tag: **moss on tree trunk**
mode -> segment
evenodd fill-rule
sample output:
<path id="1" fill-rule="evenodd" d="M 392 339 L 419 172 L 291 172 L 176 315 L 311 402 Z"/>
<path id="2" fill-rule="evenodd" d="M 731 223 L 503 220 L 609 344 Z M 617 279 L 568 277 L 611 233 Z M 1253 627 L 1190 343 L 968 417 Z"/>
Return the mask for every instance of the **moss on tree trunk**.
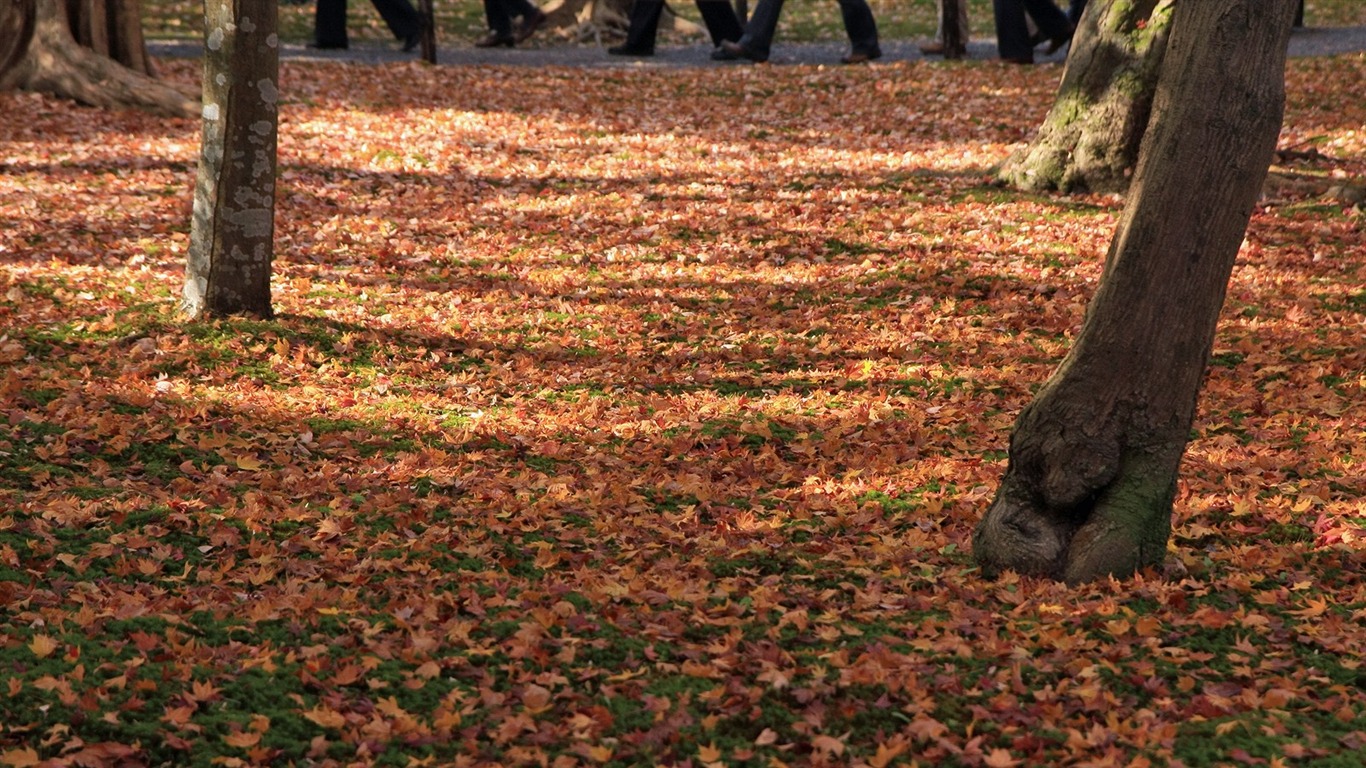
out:
<path id="1" fill-rule="evenodd" d="M 1162 66 L 1170 23 L 1172 0 L 1090 2 L 1079 26 L 1054 105 L 1031 143 L 1007 159 L 998 172 L 998 179 L 1011 186 L 1030 191 L 1068 191 L 1121 192 L 1128 187 L 1151 111 L 1152 98 Z"/>

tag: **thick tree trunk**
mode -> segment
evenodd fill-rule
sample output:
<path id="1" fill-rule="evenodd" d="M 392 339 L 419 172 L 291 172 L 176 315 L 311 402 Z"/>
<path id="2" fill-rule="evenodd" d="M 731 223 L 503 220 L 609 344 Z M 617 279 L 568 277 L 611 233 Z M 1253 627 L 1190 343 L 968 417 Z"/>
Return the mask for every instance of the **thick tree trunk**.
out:
<path id="1" fill-rule="evenodd" d="M 141 14 L 138 0 L 65 0 L 72 35 L 77 43 L 99 55 L 109 58 L 136 72 L 150 76 L 156 76 L 147 51 L 141 25 Z"/>
<path id="2" fill-rule="evenodd" d="M 1128 186 L 1135 165 L 1142 136 L 1148 124 L 1153 95 L 1166 51 L 1173 0 L 1096 0 L 1088 4 L 1075 35 L 1055 104 L 1032 142 L 1007 160 L 997 175 L 1007 185 L 1030 191 L 1066 191 L 1123 192 Z"/>
<path id="3" fill-rule="evenodd" d="M 974 535 L 974 555 L 988 575 L 1007 569 L 1081 582 L 1161 563 L 1165 554 L 1178 467 L 1184 451 L 1227 282 L 1275 147 L 1282 116 L 1285 56 L 1295 0 L 1202 0 L 1177 4 L 1168 51 L 1130 198 L 1108 255 L 1102 280 L 1076 344 L 1018 421 L 1011 438 L 1008 466 L 997 495 Z"/>
<path id="4" fill-rule="evenodd" d="M 23 59 L 31 43 L 36 22 L 36 3 L 32 0 L 0 0 L 0 84 L 6 82 L 7 75 L 16 68 Z"/>
<path id="5" fill-rule="evenodd" d="M 13 13 L 20 16 L 31 14 L 32 31 L 18 56 L 9 57 L 10 65 L 0 71 L 0 89 L 16 88 L 56 94 L 88 105 L 102 107 L 133 107 L 173 116 L 192 116 L 198 112 L 198 102 L 179 91 L 144 74 L 130 70 L 111 59 L 79 45 L 73 37 L 64 0 L 19 0 Z M 107 17 L 98 26 L 105 31 L 102 39 L 107 46 L 115 47 L 108 32 Z M 145 48 L 139 31 L 135 47 L 139 49 L 146 69 Z M 135 24 L 121 15 L 119 25 Z M 124 40 L 120 45 L 127 47 L 133 43 Z M 12 4 L 15 0 L 0 0 Z M 0 48 L 9 45 L 8 39 Z"/>
<path id="6" fill-rule="evenodd" d="M 201 154 L 196 184 L 183 306 L 192 318 L 235 316 L 271 317 L 270 280 L 273 256 L 274 202 L 278 116 L 278 73 L 277 6 L 275 0 L 206 0 L 205 9 L 204 103 Z"/>

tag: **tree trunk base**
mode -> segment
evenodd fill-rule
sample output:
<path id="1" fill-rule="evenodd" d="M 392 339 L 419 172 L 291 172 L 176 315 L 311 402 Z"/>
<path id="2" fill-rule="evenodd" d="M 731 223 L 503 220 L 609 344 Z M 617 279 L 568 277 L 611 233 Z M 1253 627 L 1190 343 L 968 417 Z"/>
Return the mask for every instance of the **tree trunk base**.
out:
<path id="1" fill-rule="evenodd" d="M 133 71 L 105 57 L 96 54 L 78 45 L 70 34 L 64 7 L 54 0 L 39 0 L 33 37 L 24 56 L 15 67 L 0 75 L 0 86 L 54 94 L 91 106 L 107 108 L 138 108 L 157 114 L 178 117 L 196 117 L 201 107 L 198 101 L 169 85 Z"/>

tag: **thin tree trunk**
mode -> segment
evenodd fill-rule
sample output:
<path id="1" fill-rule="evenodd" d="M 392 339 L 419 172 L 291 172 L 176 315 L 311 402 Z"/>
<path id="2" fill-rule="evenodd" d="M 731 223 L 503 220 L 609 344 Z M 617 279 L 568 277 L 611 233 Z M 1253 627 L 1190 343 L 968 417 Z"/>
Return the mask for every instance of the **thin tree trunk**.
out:
<path id="1" fill-rule="evenodd" d="M 944 49 L 943 55 L 946 60 L 962 59 L 966 54 L 966 47 L 968 31 L 963 24 L 964 15 L 961 10 L 961 5 L 968 0 L 940 0 L 940 24 L 942 35 L 942 42 Z"/>
<path id="2" fill-rule="evenodd" d="M 275 0 L 206 0 L 205 11 L 204 105 L 201 156 L 196 184 L 183 306 L 192 318 L 238 315 L 271 317 L 270 281 L 273 257 L 274 201 L 278 115 L 278 71 L 277 8 Z"/>
<path id="3" fill-rule="evenodd" d="M 1108 255 L 1102 280 L 1076 344 L 1031 404 L 1021 413 L 1010 441 L 1009 463 L 997 495 L 974 535 L 974 555 L 988 575 L 1006 569 L 1081 582 L 1161 563 L 1165 555 L 1179 463 L 1185 448 L 1228 279 L 1275 148 L 1282 117 L 1285 56 L 1295 0 L 1202 0 L 1177 4 L 1168 51 L 1130 198 Z"/>
<path id="4" fill-rule="evenodd" d="M 56 94 L 88 105 L 100 107 L 136 107 L 160 114 L 188 117 L 198 113 L 198 102 L 170 86 L 127 68 L 108 58 L 80 46 L 72 36 L 65 3 L 61 0 L 22 0 L 33 12 L 33 31 L 19 58 L 0 73 L 0 88 L 15 88 Z"/>
<path id="5" fill-rule="evenodd" d="M 1008 185 L 1028 191 L 1065 191 L 1122 192 L 1127 188 L 1137 160 L 1141 139 L 1148 125 L 1153 95 L 1167 47 L 1173 0 L 1093 0 L 1082 15 L 1054 105 L 1031 143 L 1008 159 L 998 172 L 999 179 Z"/>

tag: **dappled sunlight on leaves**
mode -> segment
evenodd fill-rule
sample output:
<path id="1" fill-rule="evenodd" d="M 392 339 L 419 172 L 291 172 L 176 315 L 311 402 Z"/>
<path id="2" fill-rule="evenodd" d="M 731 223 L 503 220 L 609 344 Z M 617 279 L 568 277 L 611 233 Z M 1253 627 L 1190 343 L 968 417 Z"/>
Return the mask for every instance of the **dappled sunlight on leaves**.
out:
<path id="1" fill-rule="evenodd" d="M 1296 187 L 1259 207 L 1236 269 L 1182 478 L 1166 570 L 1077 588 L 1015 577 L 981 581 L 969 559 L 970 534 L 1000 479 L 1011 424 L 1078 330 L 1121 208 L 1114 197 L 1027 197 L 990 184 L 990 168 L 1029 136 L 1056 85 L 1057 70 L 908 63 L 845 69 L 790 67 L 650 72 L 286 64 L 283 72 L 274 321 L 185 322 L 178 314 L 198 125 L 80 108 L 42 96 L 0 92 L 0 99 L 0 509 L 0 765 L 141 763 L 559 765 L 1122 765 L 1313 760 L 1364 748 L 1366 393 L 1360 211 Z M 1284 146 L 1318 148 L 1284 166 L 1317 183 L 1366 173 L 1365 104 L 1347 95 L 1366 73 L 1366 57 L 1292 62 Z M 170 77 L 193 82 L 191 63 L 165 62 Z"/>

